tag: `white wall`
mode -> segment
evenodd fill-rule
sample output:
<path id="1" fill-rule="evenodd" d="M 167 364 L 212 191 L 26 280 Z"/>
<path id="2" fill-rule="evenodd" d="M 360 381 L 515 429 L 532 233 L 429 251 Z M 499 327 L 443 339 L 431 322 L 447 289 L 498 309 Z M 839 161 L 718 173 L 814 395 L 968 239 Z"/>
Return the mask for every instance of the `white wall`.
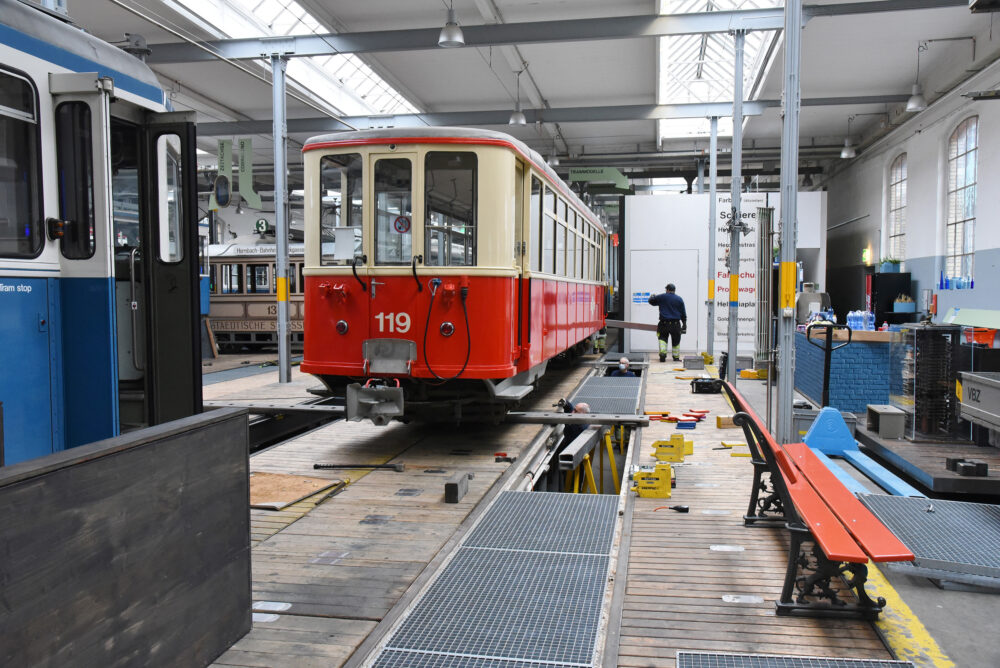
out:
<path id="1" fill-rule="evenodd" d="M 947 290 L 939 293 L 939 315 L 952 305 L 995 309 L 1000 242 L 1000 102 L 971 100 L 960 95 L 966 91 L 991 90 L 1000 87 L 1000 63 L 995 63 L 866 150 L 827 182 L 829 192 L 828 275 L 831 281 L 851 281 L 844 289 L 856 298 L 864 289 L 853 284 L 862 273 L 862 249 L 870 246 L 872 262 L 888 254 L 888 242 L 885 228 L 888 204 L 888 171 L 892 162 L 904 151 L 907 155 L 906 248 L 903 270 L 912 272 L 915 283 L 912 296 L 917 299 L 922 288 L 936 288 L 945 250 L 946 184 L 947 142 L 957 125 L 974 114 L 979 116 L 978 180 L 975 234 L 975 290 Z M 861 308 L 860 302 L 848 308 Z"/>
<path id="2" fill-rule="evenodd" d="M 656 309 L 641 301 L 633 303 L 633 292 L 662 292 L 666 282 L 698 286 L 692 294 L 677 293 L 684 298 L 690 312 L 692 300 L 697 300 L 700 316 L 696 322 L 689 319 L 687 335 L 682 338 L 681 349 L 687 352 L 707 349 L 707 314 L 709 259 L 714 255 L 717 259 L 712 276 L 716 279 L 716 349 L 724 347 L 723 336 L 728 318 L 728 308 L 717 305 L 728 300 L 728 276 L 724 265 L 725 249 L 719 246 L 728 246 L 728 235 L 717 229 L 715 249 L 708 249 L 709 194 L 686 195 L 641 195 L 625 197 L 625 223 L 624 312 L 626 321 L 656 322 Z M 810 255 L 816 258 L 816 265 L 803 277 L 806 281 L 825 276 L 826 218 L 826 192 L 807 192 L 798 195 L 798 249 L 815 249 Z M 677 277 L 677 268 L 668 266 L 636 269 L 628 265 L 633 250 L 654 250 L 658 249 L 693 250 L 698 252 L 698 276 Z M 775 207 L 775 221 L 780 220 L 780 198 L 778 192 L 747 194 L 743 211 L 753 216 L 748 222 L 752 230 L 743 243 L 756 243 L 757 235 L 755 219 L 757 206 Z M 755 310 L 751 308 L 740 313 L 740 352 L 753 352 L 756 324 L 741 321 Z M 729 193 L 718 193 L 716 226 L 722 224 L 730 209 Z M 630 333 L 626 332 L 627 350 L 649 351 L 645 337 L 637 337 L 635 347 Z M 641 285 L 632 285 L 632 275 L 658 277 Z M 756 262 L 749 266 L 741 261 L 742 270 L 756 272 Z M 756 289 L 756 280 L 741 280 L 741 287 L 751 285 Z M 749 255 L 741 244 L 742 255 Z"/>

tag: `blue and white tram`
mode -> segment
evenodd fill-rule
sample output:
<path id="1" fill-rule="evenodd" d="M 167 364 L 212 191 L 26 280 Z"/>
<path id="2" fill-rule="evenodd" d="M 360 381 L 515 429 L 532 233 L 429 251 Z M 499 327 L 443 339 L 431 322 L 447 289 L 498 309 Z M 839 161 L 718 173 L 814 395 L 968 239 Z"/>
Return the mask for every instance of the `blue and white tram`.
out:
<path id="1" fill-rule="evenodd" d="M 191 115 L 168 113 L 165 95 L 152 71 L 138 59 L 50 15 L 15 0 L 0 0 L 0 403 L 2 407 L 0 464 L 9 464 L 198 412 L 201 406 L 197 305 L 197 237 L 194 128 Z"/>

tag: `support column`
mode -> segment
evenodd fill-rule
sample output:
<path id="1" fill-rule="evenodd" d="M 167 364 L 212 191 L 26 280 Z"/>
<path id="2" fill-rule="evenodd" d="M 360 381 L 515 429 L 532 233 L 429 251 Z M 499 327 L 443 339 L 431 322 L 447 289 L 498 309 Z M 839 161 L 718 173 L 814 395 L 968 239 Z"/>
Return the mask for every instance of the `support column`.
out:
<path id="1" fill-rule="evenodd" d="M 715 286 L 715 262 L 718 251 L 716 247 L 717 207 L 717 163 L 718 151 L 717 147 L 718 117 L 710 117 L 709 186 L 709 236 L 707 269 L 708 267 L 708 298 L 707 302 L 708 320 L 707 337 L 708 335 L 707 350 L 708 354 L 714 356 L 715 312 L 716 291 Z"/>
<path id="2" fill-rule="evenodd" d="M 788 443 L 800 440 L 793 432 L 794 368 L 795 340 L 795 297 L 797 277 L 796 251 L 797 241 L 797 192 L 799 124 L 801 97 L 800 69 L 802 12 L 802 0 L 786 0 L 784 18 L 784 99 L 781 156 L 780 197 L 781 207 L 778 340 L 779 353 L 776 433 L 779 443 Z"/>
<path id="3" fill-rule="evenodd" d="M 288 244 L 287 189 L 287 151 L 286 94 L 286 74 L 287 57 L 279 54 L 272 54 L 270 59 L 272 71 L 273 137 L 274 151 L 274 194 L 275 216 L 276 256 L 277 330 L 279 358 L 279 383 L 291 382 L 288 288 L 289 249 Z"/>
<path id="4" fill-rule="evenodd" d="M 704 194 L 704 177 L 705 159 L 701 158 L 697 160 L 697 167 L 696 190 L 697 194 Z"/>
<path id="5" fill-rule="evenodd" d="M 741 215 L 742 149 L 744 43 L 746 32 L 738 29 L 734 34 L 734 75 L 732 173 L 731 182 L 732 216 L 729 222 L 730 245 L 729 264 L 729 285 L 728 354 L 727 379 L 734 384 L 737 378 L 738 324 L 739 282 L 740 265 L 739 260 L 739 245 L 741 234 L 745 229 Z"/>

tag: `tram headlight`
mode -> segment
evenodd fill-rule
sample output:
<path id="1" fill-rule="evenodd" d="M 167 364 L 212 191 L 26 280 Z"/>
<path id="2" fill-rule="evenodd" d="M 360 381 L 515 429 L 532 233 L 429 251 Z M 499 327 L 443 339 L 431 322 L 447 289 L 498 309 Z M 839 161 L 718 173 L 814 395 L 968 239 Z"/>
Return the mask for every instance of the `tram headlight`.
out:
<path id="1" fill-rule="evenodd" d="M 441 324 L 440 329 L 441 334 L 446 337 L 450 337 L 455 331 L 454 325 L 450 322 L 446 321 Z"/>
<path id="2" fill-rule="evenodd" d="M 344 320 L 339 320 L 336 324 L 336 331 L 342 335 L 346 335 L 349 329 L 348 323 Z"/>

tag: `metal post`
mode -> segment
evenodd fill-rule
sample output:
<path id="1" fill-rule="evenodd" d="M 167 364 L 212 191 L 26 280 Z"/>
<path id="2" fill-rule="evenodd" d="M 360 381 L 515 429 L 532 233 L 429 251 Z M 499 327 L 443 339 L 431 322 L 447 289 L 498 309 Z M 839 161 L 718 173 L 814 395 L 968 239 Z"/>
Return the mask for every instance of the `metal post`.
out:
<path id="1" fill-rule="evenodd" d="M 289 325 L 288 292 L 288 271 L 289 263 L 286 178 L 287 178 L 287 156 L 286 152 L 287 136 L 286 111 L 286 82 L 285 75 L 288 57 L 278 54 L 272 54 L 270 59 L 272 67 L 274 168 L 274 184 L 276 259 L 277 331 L 279 354 L 279 383 L 287 383 L 291 381 Z"/>
<path id="2" fill-rule="evenodd" d="M 742 171 L 743 74 L 745 31 L 737 30 L 734 34 L 734 75 L 732 173 L 731 182 L 732 214 L 729 225 L 730 241 L 729 268 L 729 285 L 728 352 L 727 378 L 730 383 L 735 383 L 737 376 L 738 325 L 739 284 L 740 262 L 739 244 L 741 233 L 744 229 L 741 213 L 741 193 Z"/>
<path id="3" fill-rule="evenodd" d="M 797 271 L 796 259 L 797 233 L 797 202 L 799 119 L 801 98 L 800 69 L 802 15 L 802 0 L 786 0 L 785 4 L 783 124 L 781 150 L 780 201 L 781 207 L 778 341 L 779 359 L 776 434 L 781 444 L 799 440 L 793 432 L 795 326 L 795 298 Z"/>
<path id="4" fill-rule="evenodd" d="M 700 157 L 697 161 L 696 191 L 699 195 L 704 193 L 704 177 L 705 159 Z"/>
<path id="5" fill-rule="evenodd" d="M 714 355 L 715 317 L 715 302 L 716 298 L 715 281 L 715 260 L 718 252 L 716 247 L 717 207 L 717 149 L 718 117 L 711 117 L 710 122 L 709 190 L 709 236 L 707 269 L 708 267 L 708 298 L 707 303 L 708 309 L 707 351 L 709 355 Z"/>

